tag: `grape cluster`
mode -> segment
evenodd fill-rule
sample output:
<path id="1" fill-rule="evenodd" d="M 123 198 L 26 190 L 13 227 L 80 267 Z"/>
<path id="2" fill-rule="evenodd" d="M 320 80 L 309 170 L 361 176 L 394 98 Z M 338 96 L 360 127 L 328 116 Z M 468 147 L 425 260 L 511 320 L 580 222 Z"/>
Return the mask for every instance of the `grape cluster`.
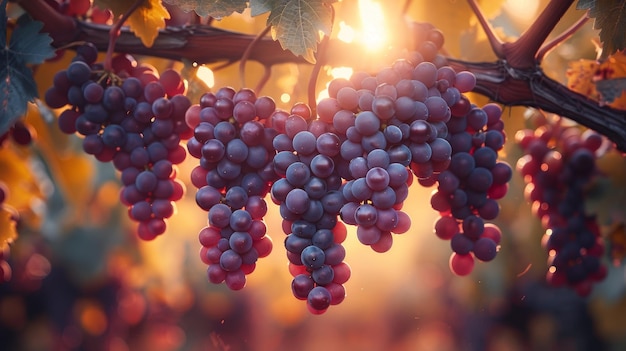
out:
<path id="1" fill-rule="evenodd" d="M 439 238 L 450 241 L 452 252 L 450 259 L 450 268 L 456 275 L 467 275 L 474 269 L 474 258 L 484 262 L 493 260 L 497 253 L 502 233 L 495 224 L 484 222 L 497 218 L 500 209 L 497 200 L 506 195 L 512 174 L 512 170 L 508 163 L 498 160 L 498 153 L 502 148 L 506 139 L 501 118 L 502 110 L 498 105 L 490 103 L 480 108 L 472 104 L 463 96 L 452 108 L 452 117 L 447 123 L 448 133 L 447 138 L 452 148 L 452 155 L 448 169 L 432 178 L 422 180 L 428 185 L 435 181 L 438 188 L 432 192 L 431 205 L 442 216 L 435 222 L 435 233 Z M 473 77 L 462 77 L 465 90 L 473 88 Z"/>
<path id="2" fill-rule="evenodd" d="M 184 193 L 184 184 L 176 178 L 177 172 L 176 164 L 182 163 L 186 156 L 186 150 L 179 142 L 190 137 L 193 131 L 186 125 L 185 114 L 191 104 L 184 94 L 186 84 L 175 70 L 167 70 L 159 74 L 155 68 L 148 65 L 138 65 L 129 55 L 120 55 L 113 59 L 113 72 L 104 71 L 102 65 L 96 62 L 97 52 L 93 45 L 85 44 L 76 48 L 77 55 L 67 69 L 59 72 L 54 77 L 54 85 L 45 93 L 45 101 L 51 108 L 60 108 L 70 105 L 59 115 L 58 122 L 61 131 L 70 134 L 78 132 L 82 137 L 83 150 L 103 162 L 111 162 L 120 173 L 123 186 L 120 196 L 122 203 L 129 206 L 129 217 L 139 223 L 138 236 L 145 240 L 151 240 L 166 231 L 166 220 L 175 213 L 175 201 L 181 199 Z"/>
<path id="3" fill-rule="evenodd" d="M 340 176 L 347 181 L 340 187 L 347 202 L 340 211 L 342 220 L 346 223 L 356 225 L 358 239 L 380 253 L 386 251 L 392 246 L 392 233 L 400 234 L 408 231 L 410 224 L 409 216 L 401 210 L 414 174 L 419 178 L 430 177 L 446 169 L 450 161 L 451 147 L 445 137 L 447 133 L 445 122 L 450 119 L 450 107 L 460 99 L 462 93 L 455 87 L 444 84 L 436 85 L 439 68 L 432 62 L 426 60 L 419 51 L 404 59 L 399 59 L 373 76 L 364 72 L 357 72 L 349 79 L 335 79 L 329 83 L 329 97 L 320 101 L 317 108 L 320 120 L 332 124 L 332 130 L 340 140 L 340 151 L 341 161 L 338 166 Z M 455 75 L 451 68 L 446 66 L 446 70 Z"/>
<path id="4" fill-rule="evenodd" d="M 601 261 L 604 246 L 595 217 L 588 214 L 585 209 L 585 196 L 586 188 L 593 180 L 597 172 L 595 160 L 603 151 L 603 137 L 591 130 L 582 131 L 576 126 L 563 126 L 560 121 L 554 122 L 542 117 L 536 130 L 525 129 L 517 132 L 516 141 L 525 154 L 518 160 L 517 169 L 524 178 L 526 185 L 524 193 L 527 200 L 532 203 L 532 211 L 540 220 L 546 231 L 541 242 L 548 253 L 548 266 L 547 281 L 554 286 L 570 286 L 582 296 L 588 295 L 591 291 L 593 283 L 602 280 L 607 273 L 606 268 Z"/>
<path id="5" fill-rule="evenodd" d="M 336 166 L 340 161 L 340 138 L 329 130 L 331 126 L 318 120 L 311 120 L 311 111 L 307 105 L 300 103 L 293 107 L 290 114 L 278 111 L 271 118 L 272 127 L 280 133 L 273 138 L 273 145 L 277 152 L 274 158 L 274 170 L 280 177 L 272 186 L 270 194 L 273 202 L 279 205 L 280 213 L 283 220 L 283 231 L 287 235 L 284 242 L 289 262 L 290 271 L 293 276 L 292 291 L 296 298 L 307 301 L 307 307 L 312 313 L 321 314 L 331 305 L 339 304 L 345 297 L 345 289 L 343 285 L 350 276 L 350 267 L 344 262 L 345 250 L 342 244 L 348 234 L 345 225 L 338 221 L 339 212 L 345 201 L 341 191 L 342 179 Z"/>
<path id="6" fill-rule="evenodd" d="M 346 224 L 355 225 L 358 240 L 379 253 L 391 249 L 394 235 L 408 232 L 412 220 L 402 209 L 411 185 L 438 186 L 430 202 L 442 215 L 435 225 L 437 235 L 451 240 L 454 252 L 450 263 L 455 274 L 469 274 L 475 257 L 486 262 L 494 258 L 501 234 L 497 226 L 483 221 L 495 219 L 500 209 L 496 201 L 506 194 L 511 168 L 496 158 L 505 141 L 500 107 L 492 103 L 479 108 L 471 104 L 464 93 L 473 90 L 476 80 L 470 72 L 456 72 L 439 52 L 444 40 L 441 31 L 422 23 L 414 27 L 414 51 L 374 74 L 358 71 L 348 79 L 338 78 L 329 82 L 328 97 L 320 100 L 313 110 L 305 103 L 297 103 L 288 111 L 277 109 L 274 100 L 248 89 L 222 88 L 203 94 L 195 105 L 182 95 L 185 89 L 182 78 L 171 70 L 158 75 L 151 67 L 133 65 L 124 54 L 114 59 L 115 75 L 103 72 L 90 45 L 77 47 L 77 57 L 67 70 L 55 75 L 54 85 L 46 94 L 46 102 L 55 109 L 70 105 L 59 117 L 59 127 L 65 132 L 82 134 L 84 150 L 102 161 L 111 161 L 120 172 L 124 187 L 120 195 L 132 218 L 140 222 L 139 235 L 147 240 L 165 231 L 165 219 L 174 213 L 172 201 L 181 197 L 184 189 L 176 177 L 176 164 L 183 161 L 187 152 L 200 162 L 191 173 L 191 182 L 197 189 L 195 198 L 198 206 L 207 212 L 207 224 L 199 233 L 201 259 L 207 266 L 208 280 L 238 290 L 243 288 L 258 259 L 269 254 L 273 246 L 263 219 L 267 212 L 266 195 L 279 207 L 294 297 L 306 301 L 308 309 L 316 315 L 345 300 L 345 285 L 351 274 L 342 244 L 347 235 Z M 187 150 L 178 144 L 187 138 Z"/>
<path id="7" fill-rule="evenodd" d="M 202 261 L 207 264 L 209 281 L 217 284 L 224 282 L 232 290 L 242 289 L 246 283 L 246 275 L 254 271 L 258 258 L 267 256 L 272 248 L 272 240 L 266 235 L 266 227 L 263 218 L 268 210 L 264 198 L 269 191 L 270 185 L 277 177 L 273 167 L 274 151 L 272 143 L 276 131 L 264 125 L 276 108 L 273 99 L 265 96 L 257 97 L 254 91 L 247 89 L 237 91 L 227 86 L 213 93 L 204 93 L 199 103 L 190 107 L 186 114 L 187 123 L 194 128 L 194 136 L 187 141 L 187 149 L 192 156 L 200 160 L 199 165 L 194 168 L 191 175 L 191 181 L 197 189 L 196 201 L 200 208 L 208 212 L 208 225 L 200 231 L 199 240 L 202 246 L 200 253 Z"/>

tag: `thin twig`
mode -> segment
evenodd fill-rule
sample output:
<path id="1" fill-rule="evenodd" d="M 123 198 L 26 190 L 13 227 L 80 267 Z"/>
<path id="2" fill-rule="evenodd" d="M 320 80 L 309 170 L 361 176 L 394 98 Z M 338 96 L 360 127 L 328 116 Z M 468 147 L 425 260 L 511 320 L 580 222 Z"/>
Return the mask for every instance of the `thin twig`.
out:
<path id="1" fill-rule="evenodd" d="M 322 66 L 324 60 L 322 59 L 325 55 L 329 36 L 325 36 L 322 40 L 318 46 L 317 59 L 315 64 L 312 70 L 308 85 L 307 92 L 309 108 L 310 106 L 312 113 L 314 117 L 316 114 L 316 91 L 317 79 Z"/>
<path id="2" fill-rule="evenodd" d="M 407 14 L 411 4 L 412 4 L 412 0 L 405 0 L 405 1 L 401 9 L 401 13 L 402 15 L 406 15 Z"/>
<path id="3" fill-rule="evenodd" d="M 493 28 L 482 12 L 475 0 L 468 0 L 469 5 L 476 16 L 488 39 L 491 47 L 493 51 L 498 58 L 504 58 L 504 54 L 502 46 L 502 41 L 497 37 Z"/>
<path id="4" fill-rule="evenodd" d="M 263 75 L 257 84 L 255 88 L 255 92 L 257 93 L 257 96 L 269 80 L 271 76 L 271 66 L 269 65 L 265 65 L 264 68 L 264 73 Z"/>
<path id="5" fill-rule="evenodd" d="M 226 68 L 232 65 L 237 61 L 235 60 L 230 59 L 230 60 L 210 68 L 213 72 Z"/>
<path id="6" fill-rule="evenodd" d="M 267 26 L 264 30 L 257 35 L 249 44 L 241 57 L 239 66 L 240 82 L 242 88 L 246 88 L 245 77 L 245 66 L 249 58 L 253 48 L 257 42 L 267 34 L 270 30 L 272 26 Z"/>
<path id="7" fill-rule="evenodd" d="M 307 88 L 307 92 L 308 104 L 311 110 L 312 116 L 317 116 L 316 109 L 316 91 L 317 79 L 322 66 L 323 66 L 326 57 L 326 53 L 329 39 L 332 33 L 328 33 L 330 34 L 324 36 L 318 45 L 318 49 L 316 53 L 316 62 L 313 67 Z M 328 5 L 326 6 L 330 6 L 331 14 L 331 23 L 334 23 L 335 17 L 335 11 L 333 6 Z"/>
<path id="8" fill-rule="evenodd" d="M 111 28 L 109 32 L 109 43 L 106 54 L 104 62 L 104 66 L 105 70 L 110 71 L 112 70 L 112 59 L 114 51 L 116 41 L 120 34 L 120 30 L 123 25 L 133 12 L 143 4 L 144 0 L 136 0 L 134 4 L 127 10 Z"/>
<path id="9" fill-rule="evenodd" d="M 537 53 L 535 59 L 536 57 L 537 62 L 541 62 L 546 55 L 555 47 L 566 40 L 570 37 L 586 23 L 589 19 L 589 18 L 586 12 L 583 16 L 562 33 L 547 43 L 542 46 Z"/>

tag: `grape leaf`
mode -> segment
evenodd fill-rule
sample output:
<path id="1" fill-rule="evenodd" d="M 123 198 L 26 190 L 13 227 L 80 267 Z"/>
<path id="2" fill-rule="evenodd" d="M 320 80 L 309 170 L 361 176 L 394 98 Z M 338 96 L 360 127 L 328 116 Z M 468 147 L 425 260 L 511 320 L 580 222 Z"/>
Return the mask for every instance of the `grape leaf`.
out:
<path id="1" fill-rule="evenodd" d="M 566 72 L 568 88 L 593 100 L 599 100 L 599 94 L 593 81 L 596 73 L 599 67 L 599 63 L 594 60 L 581 59 L 581 60 L 570 62 Z"/>
<path id="2" fill-rule="evenodd" d="M 618 52 L 600 62 L 595 60 L 581 60 L 570 63 L 567 72 L 568 84 L 568 88 L 581 94 L 604 105 L 608 105 L 614 108 L 621 109 L 626 109 L 626 97 L 623 93 L 626 88 L 626 54 Z"/>
<path id="3" fill-rule="evenodd" d="M 589 17 L 594 19 L 594 29 L 600 29 L 600 39 L 603 44 L 603 55 L 605 56 L 626 48 L 626 36 L 623 35 L 626 30 L 626 0 L 579 0 L 575 8 L 581 10 L 589 10 Z"/>
<path id="4" fill-rule="evenodd" d="M 165 20 L 170 18 L 170 14 L 162 4 L 160 0 L 145 0 L 129 17 L 126 23 L 130 29 L 142 42 L 144 46 L 151 48 L 160 30 L 166 27 Z M 108 8 L 114 13 L 115 17 L 122 15 L 133 5 L 134 1 L 118 0 L 96 0 L 93 5 L 102 8 Z"/>
<path id="5" fill-rule="evenodd" d="M 276 0 L 251 0 L 250 2 L 251 16 L 256 16 L 271 11 L 274 5 L 275 1 Z"/>
<path id="6" fill-rule="evenodd" d="M 184 11 L 188 12 L 193 10 L 200 16 L 211 16 L 215 18 L 220 18 L 231 15 L 234 11 L 240 13 L 247 8 L 247 0 L 164 0 L 165 2 L 179 7 Z"/>
<path id="7" fill-rule="evenodd" d="M 13 31 L 8 46 L 7 42 L 7 31 L 6 0 L 0 2 L 0 93 L 2 97 L 0 101 L 0 135 L 4 134 L 25 112 L 28 101 L 33 101 L 38 96 L 37 87 L 33 77 L 32 70 L 26 65 L 42 63 L 46 59 L 54 56 L 54 48 L 50 45 L 53 41 L 46 33 L 38 33 L 44 25 L 40 22 L 32 20 L 28 17 L 23 17 Z"/>
<path id="8" fill-rule="evenodd" d="M 314 63 L 315 59 L 314 54 L 317 44 L 320 40 L 319 31 L 329 35 L 332 24 L 332 15 L 330 7 L 321 0 L 283 0 L 275 4 L 267 21 L 268 25 L 272 25 L 272 37 L 280 42 L 283 49 L 289 50 L 296 55 L 300 55 L 309 62 Z"/>

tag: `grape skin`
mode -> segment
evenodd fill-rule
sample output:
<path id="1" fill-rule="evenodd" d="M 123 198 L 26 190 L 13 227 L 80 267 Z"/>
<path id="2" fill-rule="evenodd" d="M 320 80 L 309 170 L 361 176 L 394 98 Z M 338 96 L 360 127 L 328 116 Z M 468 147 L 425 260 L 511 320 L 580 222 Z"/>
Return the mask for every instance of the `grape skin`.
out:
<path id="1" fill-rule="evenodd" d="M 55 75 L 53 86 L 46 95 L 46 103 L 55 108 L 70 104 L 61 114 L 58 122 L 61 130 L 68 134 L 78 133 L 84 135 L 83 149 L 101 162 L 111 162 L 124 176 L 121 202 L 128 205 L 130 217 L 139 222 L 137 233 L 141 239 L 151 240 L 166 231 L 166 220 L 175 213 L 174 201 L 183 197 L 185 185 L 176 178 L 175 165 L 182 162 L 187 154 L 179 144 L 183 136 L 188 134 L 188 127 L 184 120 L 184 114 L 191 102 L 182 95 L 152 100 L 156 105 L 145 99 L 147 89 L 158 92 L 162 89 L 156 77 L 149 87 L 135 76 L 126 77 L 121 86 L 112 85 L 108 79 L 99 79 L 96 61 L 97 51 L 93 45 L 83 44 L 77 48 L 77 55 L 67 69 Z M 155 77 L 159 73 L 146 68 L 143 74 Z M 116 56 L 114 69 L 125 61 Z M 129 73 L 119 70 L 114 73 L 124 75 Z M 154 114 L 160 119 L 153 121 Z M 128 103 L 131 98 L 135 103 Z"/>
<path id="2" fill-rule="evenodd" d="M 421 49 L 372 76 L 361 72 L 349 79 L 336 79 L 329 84 L 329 97 L 317 105 L 317 116 L 304 104 L 295 104 L 291 111 L 277 111 L 272 98 L 258 97 L 249 88 L 237 91 L 227 86 L 202 96 L 198 104 L 172 102 L 184 92 L 184 82 L 170 69 L 160 75 L 142 74 L 125 80 L 121 88 L 101 93 L 107 98 L 100 98 L 98 89 L 71 100 L 84 106 L 104 99 L 108 110 L 122 107 L 135 111 L 122 130 L 129 134 L 141 135 L 145 145 L 128 147 L 128 155 L 116 157 L 115 164 L 125 173 L 123 182 L 129 190 L 124 192 L 124 203 L 139 203 L 139 198 L 153 193 L 172 194 L 179 192 L 175 182 L 170 182 L 177 172 L 159 163 L 165 158 L 173 160 L 181 159 L 178 141 L 167 136 L 180 133 L 181 123 L 170 122 L 170 115 L 181 115 L 188 136 L 187 150 L 200 164 L 192 172 L 192 184 L 197 187 L 196 203 L 207 212 L 209 225 L 200 231 L 201 259 L 208 264 L 207 273 L 210 281 L 238 290 L 245 285 L 245 276 L 252 271 L 257 258 L 268 254 L 271 241 L 260 228 L 267 207 L 262 199 L 268 192 L 281 213 L 290 266 L 299 266 L 292 285 L 295 297 L 306 300 L 313 313 L 321 313 L 346 297 L 342 285 L 346 279 L 339 214 L 345 223 L 358 225 L 357 233 L 364 243 L 381 253 L 392 248 L 393 235 L 409 231 L 411 217 L 400 210 L 416 175 L 421 185 L 439 183 L 446 221 L 441 237 L 460 235 L 471 236 L 472 245 L 489 240 L 484 254 L 479 254 L 486 261 L 492 251 L 489 245 L 493 240 L 481 237 L 483 230 L 463 228 L 463 220 L 470 215 L 492 219 L 494 211 L 495 193 L 500 198 L 509 179 L 506 166 L 494 159 L 495 152 L 474 150 L 500 149 L 504 141 L 499 116 L 492 106 L 461 128 L 467 99 L 461 93 L 472 90 L 476 78 L 466 72 L 457 73 L 437 53 L 444 38 L 433 30 L 431 39 L 418 46 Z M 92 107 L 85 122 L 76 122 L 83 115 L 66 114 L 65 119 L 90 136 L 90 140 L 106 140 L 100 152 L 100 144 L 93 143 L 92 153 L 101 153 L 104 160 L 112 148 L 126 148 L 119 128 L 110 128 L 106 133 L 97 129 L 105 115 Z M 153 213 L 148 218 L 145 201 L 135 207 L 136 216 L 144 219 L 141 230 L 144 233 L 163 227 L 157 220 L 173 211 L 165 202 L 155 200 L 151 206 Z M 475 164 L 467 171 L 468 165 L 454 162 L 455 153 L 465 152 Z M 292 224 L 303 220 L 317 230 L 304 232 Z M 73 67 L 70 82 L 82 80 L 81 67 Z M 484 132 L 484 136 L 470 135 L 465 129 Z M 456 174 L 449 167 L 468 172 L 466 176 Z M 51 100 L 59 91 L 50 92 Z M 467 186 L 464 178 L 471 176 Z"/>

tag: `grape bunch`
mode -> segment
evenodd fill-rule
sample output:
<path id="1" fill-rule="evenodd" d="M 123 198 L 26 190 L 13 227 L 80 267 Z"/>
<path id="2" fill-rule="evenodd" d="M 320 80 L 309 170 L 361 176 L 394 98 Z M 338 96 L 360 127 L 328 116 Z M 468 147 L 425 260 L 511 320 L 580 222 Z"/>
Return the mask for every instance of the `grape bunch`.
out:
<path id="1" fill-rule="evenodd" d="M 52 108 L 65 108 L 59 116 L 58 123 L 61 130 L 68 134 L 77 133 L 82 136 L 82 144 L 84 151 L 102 162 L 111 162 L 120 173 L 123 186 L 120 194 L 121 202 L 129 207 L 128 213 L 131 219 L 139 223 L 137 231 L 139 238 L 150 240 L 165 232 L 167 219 L 175 213 L 175 201 L 181 199 L 185 191 L 184 184 L 177 178 L 177 165 L 186 158 L 186 152 L 180 141 L 190 138 L 193 132 L 186 124 L 185 114 L 191 104 L 184 94 L 186 84 L 175 70 L 167 70 L 159 74 L 155 68 L 148 65 L 138 65 L 129 55 L 118 55 L 112 60 L 113 72 L 106 72 L 102 64 L 96 63 L 97 51 L 92 44 L 83 44 L 76 49 L 76 56 L 67 69 L 59 72 L 54 77 L 54 85 L 45 93 L 45 101 Z"/>
<path id="2" fill-rule="evenodd" d="M 329 97 L 320 101 L 317 107 L 319 119 L 332 125 L 332 131 L 340 140 L 340 160 L 337 165 L 341 177 L 347 181 L 340 187 L 346 201 L 340 212 L 342 220 L 348 224 L 357 225 L 357 236 L 360 241 L 379 252 L 388 251 L 392 244 L 392 233 L 401 234 L 409 230 L 410 217 L 401 210 L 414 174 L 419 178 L 431 176 L 445 170 L 450 160 L 451 146 L 445 138 L 446 130 L 445 122 L 450 118 L 450 106 L 456 103 L 462 94 L 455 87 L 442 85 L 438 88 L 434 86 L 438 69 L 434 63 L 425 60 L 421 53 L 415 52 L 406 59 L 399 59 L 373 76 L 364 72 L 357 72 L 349 79 L 335 79 L 329 83 Z"/>
<path id="3" fill-rule="evenodd" d="M 277 112 L 271 118 L 271 126 L 280 133 L 273 138 L 273 145 L 277 152 L 274 158 L 274 167 L 276 174 L 281 178 L 273 183 L 270 194 L 273 202 L 279 205 L 280 214 L 283 219 L 283 231 L 287 235 L 284 242 L 289 262 L 290 272 L 293 276 L 292 291 L 296 298 L 307 301 L 307 307 L 312 313 L 319 314 L 325 312 L 329 306 L 338 304 L 345 299 L 345 289 L 343 285 L 350 277 L 350 268 L 344 261 L 346 251 L 342 244 L 348 234 L 344 224 L 338 221 L 339 212 L 345 201 L 341 191 L 342 179 L 335 163 L 341 163 L 340 155 L 340 140 L 338 136 L 329 131 L 331 126 L 319 120 L 312 120 L 310 108 L 301 102 L 292 107 L 291 113 Z"/>
<path id="4" fill-rule="evenodd" d="M 548 266 L 547 281 L 554 286 L 569 286 L 582 296 L 586 296 L 591 292 L 593 283 L 600 281 L 606 276 L 607 271 L 600 259 L 604 251 L 604 246 L 595 217 L 585 211 L 585 197 L 586 189 L 598 173 L 595 160 L 605 151 L 603 137 L 591 130 L 582 131 L 576 126 L 563 126 L 560 120 L 552 121 L 543 116 L 537 120 L 539 125 L 535 130 L 528 129 L 517 131 L 516 141 L 525 154 L 518 161 L 516 168 L 524 178 L 526 185 L 524 192 L 526 198 L 531 204 L 533 214 L 539 218 L 545 230 L 542 241 L 542 245 L 548 253 Z"/>
<path id="5" fill-rule="evenodd" d="M 452 148 L 452 155 L 448 169 L 430 179 L 423 180 L 428 184 L 436 181 L 437 189 L 432 192 L 431 206 L 442 215 L 435 223 L 435 233 L 439 238 L 450 241 L 452 252 L 450 259 L 450 268 L 455 274 L 463 276 L 472 272 L 475 263 L 474 258 L 487 263 L 495 258 L 501 238 L 501 230 L 494 224 L 485 222 L 496 218 L 499 213 L 499 205 L 497 201 L 506 195 L 508 188 L 508 183 L 512 177 L 512 170 L 509 164 L 503 161 L 498 161 L 498 153 L 502 148 L 506 139 L 501 118 L 502 110 L 498 105 L 489 103 L 480 108 L 463 98 L 457 104 L 452 106 L 452 117 L 447 123 L 448 133 L 447 138 Z M 470 83 L 464 89 L 473 89 L 472 77 L 460 77 Z"/>
<path id="6" fill-rule="evenodd" d="M 188 109 L 185 117 L 188 124 L 194 128 L 194 135 L 186 142 L 189 153 L 200 161 L 191 174 L 192 184 L 197 187 L 196 202 L 200 208 L 208 212 L 208 224 L 199 232 L 199 240 L 202 246 L 200 253 L 201 260 L 207 265 L 208 278 L 210 282 L 218 284 L 224 282 L 232 290 L 242 289 L 246 283 L 246 275 L 254 271 L 258 258 L 267 256 L 272 250 L 272 240 L 266 235 L 266 227 L 263 219 L 268 209 L 264 198 L 269 191 L 270 185 L 277 177 L 273 169 L 274 151 L 272 144 L 275 130 L 264 125 L 275 110 L 275 101 L 267 96 L 257 97 L 254 91 L 247 89 L 237 91 L 227 86 L 213 93 L 206 93 L 201 96 L 199 104 L 195 104 Z"/>
<path id="7" fill-rule="evenodd" d="M 71 105 L 59 115 L 59 127 L 65 132 L 83 135 L 83 149 L 101 161 L 111 161 L 122 174 L 121 202 L 129 206 L 129 217 L 139 222 L 139 237 L 152 239 L 165 230 L 165 220 L 174 213 L 174 201 L 183 195 L 184 188 L 176 176 L 176 165 L 184 160 L 187 152 L 200 162 L 190 174 L 197 205 L 207 212 L 207 224 L 199 231 L 200 257 L 207 266 L 208 280 L 237 291 L 246 285 L 247 275 L 255 270 L 257 260 L 269 254 L 273 245 L 264 222 L 268 194 L 281 215 L 293 296 L 306 302 L 309 311 L 319 315 L 346 298 L 345 285 L 351 274 L 343 244 L 348 232 L 346 225 L 355 225 L 357 239 L 377 252 L 387 252 L 392 246 L 394 234 L 408 233 L 412 222 L 403 207 L 411 185 L 437 186 L 430 203 L 443 216 L 435 223 L 436 234 L 451 241 L 454 252 L 450 264 L 456 274 L 469 274 L 476 258 L 485 262 L 494 258 L 502 234 L 496 226 L 484 221 L 495 219 L 500 209 L 496 201 L 506 194 L 512 168 L 497 159 L 505 140 L 500 108 L 495 103 L 476 108 L 463 93 L 473 90 L 476 80 L 470 72 L 456 72 L 439 53 L 444 41 L 442 33 L 428 24 L 415 26 L 415 50 L 374 74 L 359 71 L 348 79 L 337 78 L 328 83 L 328 97 L 320 100 L 313 111 L 306 103 L 296 103 L 289 111 L 277 109 L 273 99 L 245 88 L 224 87 L 202 95 L 194 105 L 184 95 L 184 80 L 170 69 L 159 75 L 151 66 L 135 64 L 130 56 L 120 55 L 113 59 L 114 72 L 103 71 L 90 44 L 78 47 L 76 57 L 67 70 L 55 75 L 54 86 L 46 92 L 46 102 L 55 109 Z M 187 139 L 186 150 L 179 143 Z"/>

